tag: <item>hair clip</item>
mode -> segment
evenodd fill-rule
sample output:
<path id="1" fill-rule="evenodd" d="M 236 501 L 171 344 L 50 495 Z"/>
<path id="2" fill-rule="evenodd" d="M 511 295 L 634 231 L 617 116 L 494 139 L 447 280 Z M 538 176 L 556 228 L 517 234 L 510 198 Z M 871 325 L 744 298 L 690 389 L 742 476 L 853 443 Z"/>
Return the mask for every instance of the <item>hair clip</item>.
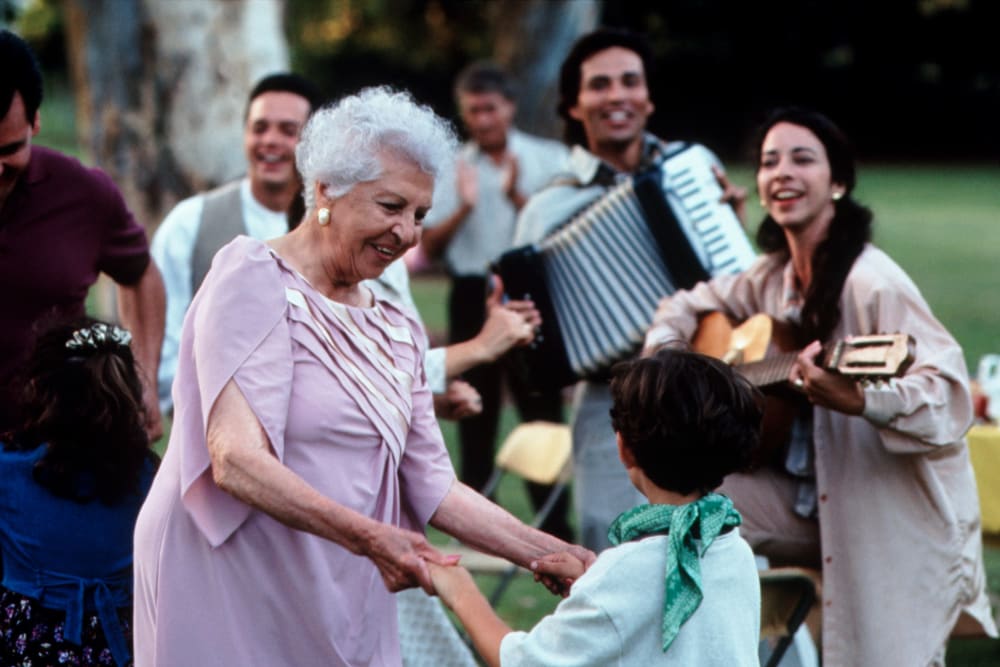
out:
<path id="1" fill-rule="evenodd" d="M 128 346 L 132 339 L 132 335 L 126 330 L 115 325 L 109 325 L 100 321 L 87 327 L 75 330 L 65 344 L 66 349 L 77 350 L 86 348 L 97 349 L 103 344 L 109 341 L 122 346 Z"/>

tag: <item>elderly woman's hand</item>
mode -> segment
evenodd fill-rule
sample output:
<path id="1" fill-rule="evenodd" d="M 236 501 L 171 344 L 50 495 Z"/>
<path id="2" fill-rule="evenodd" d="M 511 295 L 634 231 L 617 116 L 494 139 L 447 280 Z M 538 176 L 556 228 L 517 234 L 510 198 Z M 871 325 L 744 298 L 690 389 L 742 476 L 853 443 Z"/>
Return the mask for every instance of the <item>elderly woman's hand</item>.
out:
<path id="1" fill-rule="evenodd" d="M 362 551 L 378 568 L 387 589 L 393 593 L 404 589 L 419 586 L 429 594 L 434 594 L 434 588 L 426 562 L 436 563 L 443 566 L 457 564 L 458 556 L 445 556 L 431 546 L 422 534 L 377 522 L 374 528 L 369 534 Z"/>
<path id="2" fill-rule="evenodd" d="M 575 545 L 568 545 L 566 551 L 549 554 L 537 559 L 530 564 L 530 568 L 533 572 L 535 581 L 543 584 L 552 593 L 563 597 L 567 596 L 572 585 L 590 566 L 596 559 L 596 555 L 591 551 L 581 546 Z"/>

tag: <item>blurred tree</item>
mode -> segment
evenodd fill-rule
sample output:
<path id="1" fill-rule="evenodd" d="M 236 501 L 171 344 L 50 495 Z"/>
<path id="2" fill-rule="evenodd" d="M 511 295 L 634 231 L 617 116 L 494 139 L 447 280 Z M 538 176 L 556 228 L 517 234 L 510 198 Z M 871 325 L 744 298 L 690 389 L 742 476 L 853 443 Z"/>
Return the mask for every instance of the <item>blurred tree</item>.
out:
<path id="1" fill-rule="evenodd" d="M 596 27 L 600 19 L 603 3 L 599 0 L 518 0 L 511 2 L 499 2 L 492 5 L 493 56 L 496 61 L 510 72 L 518 83 L 518 102 L 517 125 L 533 133 L 545 136 L 559 136 L 563 124 L 555 112 L 558 95 L 558 80 L 561 63 L 578 37 Z"/>
<path id="2" fill-rule="evenodd" d="M 451 92 L 453 80 L 460 69 L 472 60 L 490 58 L 509 68 L 519 83 L 519 125 L 532 132 L 553 136 L 559 133 L 552 94 L 562 58 L 578 35 L 594 27 L 600 18 L 602 0 L 511 0 L 503 2 L 471 2 L 467 0 L 297 0 L 288 4 L 288 20 L 295 68 L 316 81 L 335 98 L 366 86 L 384 84 L 405 88 L 444 115 L 454 118 L 454 105 Z"/>
<path id="3" fill-rule="evenodd" d="M 121 189 L 133 212 L 151 231 L 178 199 L 239 175 L 246 166 L 242 153 L 242 116 L 247 92 L 259 76 L 288 67 L 288 48 L 282 29 L 283 0 L 168 2 L 154 0 L 62 0 L 69 64 L 75 91 L 79 144 L 91 160 L 109 173 Z"/>
<path id="4" fill-rule="evenodd" d="M 420 100 L 447 114 L 451 111 L 450 85 L 454 75 L 469 59 L 488 56 L 490 52 L 487 4 L 457 0 L 296 0 L 288 4 L 287 17 L 293 52 L 294 68 L 318 83 L 333 99 L 367 86 L 385 84 L 408 89 Z"/>
<path id="5" fill-rule="evenodd" d="M 13 22 L 16 17 L 18 8 L 15 4 L 14 0 L 0 0 L 0 28 L 8 27 L 9 24 Z"/>

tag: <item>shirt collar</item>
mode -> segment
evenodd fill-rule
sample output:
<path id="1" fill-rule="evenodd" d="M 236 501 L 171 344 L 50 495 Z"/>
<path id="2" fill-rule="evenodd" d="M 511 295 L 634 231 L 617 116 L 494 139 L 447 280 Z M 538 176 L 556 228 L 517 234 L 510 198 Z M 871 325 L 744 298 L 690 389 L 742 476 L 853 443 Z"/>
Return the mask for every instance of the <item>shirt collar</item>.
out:
<path id="1" fill-rule="evenodd" d="M 475 141 L 467 141 L 460 150 L 462 158 L 469 162 L 473 162 L 482 159 L 488 159 L 488 156 L 483 152 Z M 521 134 L 515 127 L 509 127 L 507 134 L 507 143 L 506 147 L 507 151 L 515 154 L 519 153 L 518 147 L 521 141 Z"/>
<path id="2" fill-rule="evenodd" d="M 31 149 L 31 154 L 28 165 L 21 177 L 21 181 L 31 185 L 38 183 L 46 179 L 48 175 L 48 170 L 45 164 L 45 152 L 48 150 L 33 143 Z"/>
<path id="3" fill-rule="evenodd" d="M 613 185 L 620 180 L 623 176 L 627 176 L 596 156 L 580 145 L 573 145 L 569 159 L 569 169 L 583 185 L 599 184 L 608 186 Z M 642 151 L 639 166 L 635 173 L 641 173 L 653 167 L 659 166 L 665 158 L 667 150 L 666 146 L 660 139 L 649 133 L 644 133 Z"/>
<path id="4" fill-rule="evenodd" d="M 802 294 L 797 276 L 791 258 L 785 265 L 783 272 L 782 295 L 780 306 L 784 316 L 783 319 L 792 322 L 799 322 L 801 317 L 801 310 L 804 304 L 804 298 Z"/>
<path id="5" fill-rule="evenodd" d="M 31 153 L 28 164 L 20 176 L 0 209 L 0 217 L 5 223 L 10 220 L 11 213 L 15 208 L 19 208 L 21 204 L 29 194 L 31 188 L 48 178 L 49 170 L 46 165 L 45 152 L 48 150 L 33 144 L 31 148 Z"/>

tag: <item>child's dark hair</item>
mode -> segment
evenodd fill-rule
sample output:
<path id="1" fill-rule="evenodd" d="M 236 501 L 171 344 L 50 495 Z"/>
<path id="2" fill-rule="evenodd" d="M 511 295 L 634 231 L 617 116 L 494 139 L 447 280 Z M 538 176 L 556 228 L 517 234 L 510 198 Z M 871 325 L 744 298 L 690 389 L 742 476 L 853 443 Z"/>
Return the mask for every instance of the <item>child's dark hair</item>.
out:
<path id="1" fill-rule="evenodd" d="M 758 448 L 762 410 L 759 393 L 751 384 L 723 362 L 699 354 L 663 348 L 651 357 L 624 362 L 614 367 L 611 385 L 613 404 L 611 411 L 612 425 L 649 479 L 660 488 L 686 495 L 698 491 L 706 493 L 718 487 L 727 474 L 748 469 Z"/>
<path id="2" fill-rule="evenodd" d="M 55 495 L 83 502 L 98 499 L 107 504 L 113 504 L 139 489 L 141 470 L 147 458 L 154 458 L 146 432 L 141 383 L 125 330 L 89 318 L 80 318 L 50 326 L 39 336 L 27 365 L 21 392 L 19 427 L 7 447 L 28 451 L 44 445 L 46 452 L 34 466 L 34 480 Z"/>

